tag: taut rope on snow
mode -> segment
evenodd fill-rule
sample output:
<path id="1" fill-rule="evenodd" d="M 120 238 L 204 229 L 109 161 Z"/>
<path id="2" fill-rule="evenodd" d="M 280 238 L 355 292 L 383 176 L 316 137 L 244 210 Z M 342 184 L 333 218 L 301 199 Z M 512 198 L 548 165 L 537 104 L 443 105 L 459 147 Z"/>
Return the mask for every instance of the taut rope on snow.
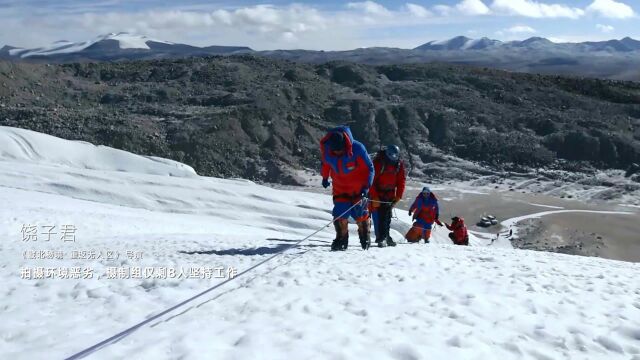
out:
<path id="1" fill-rule="evenodd" d="M 384 204 L 394 204 L 394 202 L 392 201 L 384 201 L 369 199 L 368 201 L 370 202 Z"/>
<path id="2" fill-rule="evenodd" d="M 361 199 L 340 215 L 331 220 L 328 224 L 324 225 L 309 235 L 293 244 L 277 252 L 273 255 L 262 261 L 239 273 L 235 277 L 230 278 L 203 291 L 165 310 L 126 329 L 112 336 L 89 347 L 66 358 L 65 360 L 72 360 L 81 359 L 105 347 L 110 345 L 131 334 L 138 329 L 147 324 L 188 303 L 226 284 L 268 262 L 281 255 L 288 250 L 298 246 L 302 243 L 320 232 L 334 223 L 337 219 L 342 217 L 349 213 L 354 208 L 362 203 L 364 199 Z"/>

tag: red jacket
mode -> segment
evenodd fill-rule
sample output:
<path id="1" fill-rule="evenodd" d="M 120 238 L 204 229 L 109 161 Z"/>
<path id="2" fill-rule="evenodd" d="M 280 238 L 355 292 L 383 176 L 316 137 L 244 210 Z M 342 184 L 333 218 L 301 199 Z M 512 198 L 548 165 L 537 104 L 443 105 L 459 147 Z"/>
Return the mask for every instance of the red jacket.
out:
<path id="1" fill-rule="evenodd" d="M 349 128 L 345 126 L 341 126 L 333 129 L 320 141 L 320 146 L 322 163 L 321 174 L 324 179 L 331 177 L 333 182 L 332 187 L 334 196 L 339 196 L 343 195 L 349 197 L 359 196 L 363 189 L 370 189 L 374 176 L 374 170 L 373 165 L 363 144 L 354 140 Z M 337 156 L 331 152 L 327 144 L 329 138 L 333 132 L 340 132 L 344 135 L 346 152 L 342 156 Z"/>
<path id="2" fill-rule="evenodd" d="M 462 242 L 467 238 L 468 234 L 467 229 L 462 218 L 459 220 L 454 222 L 450 225 L 446 224 L 447 229 L 448 229 L 453 232 L 453 236 L 457 243 L 458 242 Z"/>
<path id="3" fill-rule="evenodd" d="M 375 170 L 375 176 L 373 181 L 373 185 L 371 189 L 371 198 L 383 201 L 389 201 L 400 200 L 403 196 L 405 188 L 406 176 L 405 167 L 402 160 L 395 164 L 387 161 L 383 152 L 379 152 L 373 162 Z"/>
<path id="4" fill-rule="evenodd" d="M 430 193 L 427 199 L 422 193 L 419 193 L 414 202 L 410 208 L 410 210 L 413 214 L 413 219 L 416 220 L 427 228 L 431 229 L 431 226 L 434 222 L 439 223 L 439 208 L 438 201 L 435 195 L 432 193 Z"/>

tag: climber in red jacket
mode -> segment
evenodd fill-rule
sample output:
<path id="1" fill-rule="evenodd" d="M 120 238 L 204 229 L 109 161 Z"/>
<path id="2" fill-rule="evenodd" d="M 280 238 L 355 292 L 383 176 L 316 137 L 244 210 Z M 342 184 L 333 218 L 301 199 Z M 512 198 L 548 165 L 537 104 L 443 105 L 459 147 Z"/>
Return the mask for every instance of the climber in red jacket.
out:
<path id="1" fill-rule="evenodd" d="M 439 207 L 438 200 L 434 193 L 427 187 L 424 187 L 418 195 L 409 210 L 409 215 L 413 216 L 414 224 L 407 233 L 405 237 L 409 243 L 417 243 L 423 238 L 427 244 L 431 236 L 433 224 L 435 223 L 442 227 L 442 224 L 439 219 Z"/>
<path id="2" fill-rule="evenodd" d="M 398 146 L 394 145 L 388 145 L 383 150 L 379 151 L 373 161 L 375 171 L 375 175 L 371 192 L 371 201 L 370 205 L 376 237 L 377 247 L 396 246 L 396 244 L 390 236 L 390 227 L 393 207 L 402 199 L 405 188 L 406 176 L 404 163 L 400 158 L 400 150 Z"/>
<path id="3" fill-rule="evenodd" d="M 450 230 L 449 237 L 455 245 L 460 245 L 469 246 L 469 240 L 467 228 L 464 222 L 464 219 L 456 216 L 452 218 L 452 224 L 450 225 L 445 222 L 445 226 Z"/>
<path id="4" fill-rule="evenodd" d="M 333 197 L 334 207 L 332 212 L 334 219 L 334 225 L 336 232 L 336 237 L 331 246 L 332 251 L 346 250 L 348 246 L 348 218 L 353 218 L 358 226 L 358 232 L 362 249 L 368 250 L 370 246 L 370 227 L 368 205 L 369 192 L 374 176 L 374 168 L 364 145 L 354 139 L 350 129 L 346 126 L 341 126 L 330 130 L 322 139 L 320 143 L 322 166 L 321 171 L 323 188 L 333 185 Z M 331 185 L 329 178 L 333 180 Z"/>

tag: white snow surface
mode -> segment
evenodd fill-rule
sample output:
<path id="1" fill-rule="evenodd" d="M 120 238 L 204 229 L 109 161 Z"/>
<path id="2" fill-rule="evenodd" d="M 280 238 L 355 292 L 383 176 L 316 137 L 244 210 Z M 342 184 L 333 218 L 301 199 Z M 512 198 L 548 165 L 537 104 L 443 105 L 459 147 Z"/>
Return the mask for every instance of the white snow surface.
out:
<path id="1" fill-rule="evenodd" d="M 84 169 L 101 170 L 176 176 L 196 176 L 194 169 L 187 165 L 170 160 L 156 157 L 142 156 L 104 146 L 96 146 L 87 142 L 75 141 L 69 141 L 48 135 L 28 130 L 9 127 L 0 126 L 0 159 L 8 160 L 22 164 L 35 163 L 46 165 L 62 165 L 77 169 Z"/>
<path id="2" fill-rule="evenodd" d="M 45 56 L 57 54 L 66 54 L 78 52 L 83 50 L 98 42 L 106 40 L 115 40 L 119 42 L 119 49 L 141 49 L 150 50 L 149 46 L 147 45 L 147 41 L 160 42 L 158 43 L 172 44 L 169 42 L 150 38 L 146 36 L 121 32 L 119 33 L 111 33 L 99 36 L 94 39 L 80 42 L 58 41 L 50 45 L 38 48 L 30 49 L 17 48 L 9 50 L 10 55 L 15 56 L 19 56 L 23 58 L 34 56 Z"/>
<path id="3" fill-rule="evenodd" d="M 483 248 L 484 237 L 472 237 L 472 247 L 450 246 L 443 229 L 435 230 L 433 244 L 405 245 L 362 252 L 352 224 L 351 246 L 347 252 L 331 253 L 328 247 L 333 236 L 331 227 L 270 262 L 90 355 L 90 359 L 499 359 L 637 359 L 640 354 L 640 268 L 639 264 L 549 253 L 514 250 L 507 244 Z M 224 279 L 105 279 L 107 267 L 235 267 L 241 272 L 331 222 L 331 199 L 328 195 L 270 189 L 248 181 L 170 175 L 175 167 L 173 161 L 159 162 L 156 168 L 135 171 L 140 156 L 120 153 L 116 159 L 108 149 L 9 128 L 0 128 L 0 280 L 3 284 L 0 296 L 0 359 L 54 359 L 67 357 L 218 283 Z M 76 266 L 94 268 L 94 279 L 20 279 L 20 267 L 54 267 Z M 21 231 L 24 224 L 51 225 L 74 224 L 77 228 L 76 241 L 23 241 Z M 71 260 L 73 250 L 143 251 L 142 259 Z M 57 250 L 65 252 L 64 260 L 23 259 L 24 250 Z M 404 231 L 408 228 L 405 211 L 398 211 L 394 229 Z"/>
<path id="4" fill-rule="evenodd" d="M 640 205 L 626 204 L 620 204 L 620 206 L 633 208 L 637 208 L 640 209 Z"/>
<path id="5" fill-rule="evenodd" d="M 468 40 L 458 48 L 461 50 L 466 50 L 472 47 L 484 39 L 468 39 Z M 448 45 L 457 40 L 457 38 L 453 37 L 455 38 L 448 39 L 431 41 L 426 44 L 430 45 L 441 45 L 445 46 Z"/>
<path id="6" fill-rule="evenodd" d="M 548 208 L 553 209 L 564 209 L 564 207 L 556 206 L 547 205 L 543 204 L 533 203 L 529 203 L 529 205 L 540 207 Z"/>
<path id="7" fill-rule="evenodd" d="M 466 42 L 465 43 L 461 48 L 461 49 L 465 50 L 470 48 L 471 47 L 475 45 L 481 41 L 481 39 L 471 39 Z"/>

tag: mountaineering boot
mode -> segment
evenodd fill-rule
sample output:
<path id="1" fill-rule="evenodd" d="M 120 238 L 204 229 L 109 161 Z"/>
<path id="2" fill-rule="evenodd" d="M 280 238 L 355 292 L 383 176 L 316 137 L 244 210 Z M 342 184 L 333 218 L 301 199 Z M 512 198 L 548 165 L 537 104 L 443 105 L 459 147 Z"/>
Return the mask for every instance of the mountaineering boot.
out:
<path id="1" fill-rule="evenodd" d="M 379 237 L 380 238 L 376 237 L 376 241 L 379 248 L 383 248 L 391 244 L 388 244 L 387 239 L 389 238 L 389 234 L 391 215 L 391 207 L 387 204 L 382 204 L 379 211 L 380 213 L 380 217 L 379 224 L 380 228 Z"/>
<path id="2" fill-rule="evenodd" d="M 397 245 L 395 241 L 389 236 L 387 236 L 386 241 L 386 242 L 388 246 L 395 247 Z"/>
<path id="3" fill-rule="evenodd" d="M 371 242 L 368 232 L 363 232 L 365 233 L 360 233 L 360 242 L 363 250 L 367 250 L 370 248 Z"/>
<path id="4" fill-rule="evenodd" d="M 342 236 L 341 225 L 339 220 L 335 220 L 333 224 L 334 224 L 334 228 L 336 233 L 336 237 L 333 241 L 331 245 L 331 251 L 337 251 L 342 250 Z"/>
<path id="5" fill-rule="evenodd" d="M 368 221 L 366 222 L 362 222 L 358 224 L 358 230 L 361 246 L 363 250 L 367 250 L 370 248 L 371 242 L 369 229 L 369 225 Z"/>
<path id="6" fill-rule="evenodd" d="M 347 220 L 342 219 L 338 219 L 334 221 L 334 227 L 336 232 L 336 236 L 335 240 L 331 243 L 331 251 L 343 251 L 347 249 L 348 245 L 348 224 Z"/>
<path id="7" fill-rule="evenodd" d="M 343 237 L 341 241 L 341 249 L 342 251 L 346 251 L 348 247 L 348 234 L 344 236 Z"/>
<path id="8" fill-rule="evenodd" d="M 337 251 L 341 250 L 342 246 L 341 239 L 335 238 L 337 239 L 334 239 L 331 245 L 331 251 Z"/>

